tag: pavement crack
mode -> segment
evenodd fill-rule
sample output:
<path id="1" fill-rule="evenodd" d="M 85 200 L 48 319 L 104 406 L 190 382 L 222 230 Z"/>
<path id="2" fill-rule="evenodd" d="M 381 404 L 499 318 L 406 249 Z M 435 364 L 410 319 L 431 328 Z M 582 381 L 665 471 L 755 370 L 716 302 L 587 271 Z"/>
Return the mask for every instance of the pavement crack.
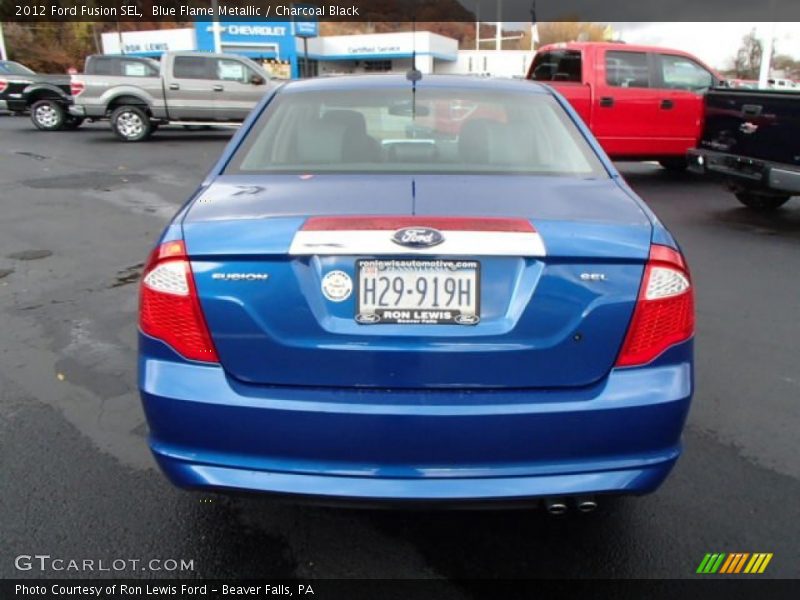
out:
<path id="1" fill-rule="evenodd" d="M 8 255 L 10 259 L 26 261 L 43 259 L 53 255 L 52 251 L 44 249 L 32 249 L 13 253 Z"/>

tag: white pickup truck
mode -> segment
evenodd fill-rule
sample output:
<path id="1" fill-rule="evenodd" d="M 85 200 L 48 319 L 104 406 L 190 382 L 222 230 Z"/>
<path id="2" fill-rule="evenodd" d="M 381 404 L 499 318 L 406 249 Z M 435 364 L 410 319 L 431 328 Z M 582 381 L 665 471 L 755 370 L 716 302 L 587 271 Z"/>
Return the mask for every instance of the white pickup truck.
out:
<path id="1" fill-rule="evenodd" d="M 110 119 L 112 131 L 123 141 L 136 142 L 147 139 L 160 125 L 175 122 L 185 124 L 200 124 L 242 122 L 256 104 L 270 88 L 269 77 L 266 71 L 254 62 L 242 56 L 196 52 L 177 52 L 163 54 L 159 71 L 131 74 L 127 76 L 99 75 L 73 75 L 71 82 L 73 105 L 69 107 L 69 113 L 78 118 Z"/>

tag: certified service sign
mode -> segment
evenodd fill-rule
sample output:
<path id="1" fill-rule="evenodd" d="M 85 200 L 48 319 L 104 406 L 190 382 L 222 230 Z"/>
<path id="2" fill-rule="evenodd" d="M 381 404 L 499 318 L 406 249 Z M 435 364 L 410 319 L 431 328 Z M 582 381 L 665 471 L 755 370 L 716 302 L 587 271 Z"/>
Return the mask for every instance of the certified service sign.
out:
<path id="1" fill-rule="evenodd" d="M 335 270 L 327 273 L 323 278 L 321 283 L 321 287 L 323 294 L 329 301 L 336 302 L 341 302 L 350 297 L 353 287 L 351 278 L 348 274 L 340 270 Z"/>

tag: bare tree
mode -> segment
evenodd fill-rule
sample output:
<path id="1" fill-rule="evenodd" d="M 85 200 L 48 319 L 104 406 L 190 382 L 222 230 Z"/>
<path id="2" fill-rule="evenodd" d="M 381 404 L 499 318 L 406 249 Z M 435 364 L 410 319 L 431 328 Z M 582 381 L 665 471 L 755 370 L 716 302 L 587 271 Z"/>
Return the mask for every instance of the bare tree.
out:
<path id="1" fill-rule="evenodd" d="M 761 40 L 758 39 L 755 27 L 751 31 L 742 38 L 742 42 L 733 59 L 733 69 L 736 78 L 743 79 L 758 79 L 763 52 L 763 46 Z M 773 57 L 775 51 L 773 46 Z"/>

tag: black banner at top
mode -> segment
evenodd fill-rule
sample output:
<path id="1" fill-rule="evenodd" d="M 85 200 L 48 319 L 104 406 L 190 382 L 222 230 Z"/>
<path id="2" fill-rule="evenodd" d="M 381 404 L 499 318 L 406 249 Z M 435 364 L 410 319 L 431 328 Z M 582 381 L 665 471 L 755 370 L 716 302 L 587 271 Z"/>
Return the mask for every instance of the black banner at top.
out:
<path id="1" fill-rule="evenodd" d="M 133 0 L 0 0 L 0 22 L 55 22 L 78 21 L 133 22 L 186 22 L 194 20 L 232 20 L 236 19 L 281 21 L 313 18 L 321 21 L 460 22 L 484 21 L 521 22 L 566 21 L 647 22 L 670 21 L 745 22 L 800 21 L 800 0 L 469 0 L 303 0 L 296 2 L 285 0 Z"/>

